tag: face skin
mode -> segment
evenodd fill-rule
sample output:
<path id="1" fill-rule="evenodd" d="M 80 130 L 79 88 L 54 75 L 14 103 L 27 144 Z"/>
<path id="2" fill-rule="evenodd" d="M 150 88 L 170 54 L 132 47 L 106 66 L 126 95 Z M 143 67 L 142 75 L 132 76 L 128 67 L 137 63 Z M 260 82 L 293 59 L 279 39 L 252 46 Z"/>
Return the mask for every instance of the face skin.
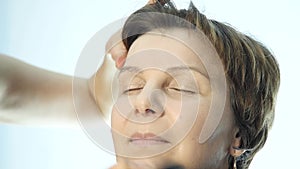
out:
<path id="1" fill-rule="evenodd" d="M 128 53 L 128 59 L 118 75 L 119 83 L 119 94 L 112 112 L 112 131 L 119 169 L 152 169 L 165 168 L 170 165 L 179 165 L 188 169 L 201 168 L 228 168 L 227 160 L 229 155 L 229 150 L 234 138 L 236 131 L 233 121 L 233 114 L 230 108 L 229 99 L 226 99 L 224 110 L 221 114 L 220 122 L 215 121 L 217 127 L 206 142 L 199 144 L 199 136 L 202 130 L 211 108 L 213 91 L 211 87 L 211 82 L 207 72 L 203 64 L 197 55 L 189 48 L 180 41 L 162 34 L 160 30 L 153 33 L 148 33 L 139 37 L 133 44 Z M 193 33 L 185 33 L 189 31 L 183 29 L 167 30 L 170 35 L 179 36 L 182 41 L 206 46 L 205 42 L 193 37 Z M 209 48 L 202 48 L 200 52 L 202 56 L 209 57 L 215 53 L 210 52 Z"/>

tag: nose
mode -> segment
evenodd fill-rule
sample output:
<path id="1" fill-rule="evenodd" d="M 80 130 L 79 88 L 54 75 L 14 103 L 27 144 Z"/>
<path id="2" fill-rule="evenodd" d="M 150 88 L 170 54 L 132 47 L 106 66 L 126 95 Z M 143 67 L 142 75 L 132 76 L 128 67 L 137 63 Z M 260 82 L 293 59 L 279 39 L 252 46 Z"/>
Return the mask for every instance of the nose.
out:
<path id="1" fill-rule="evenodd" d="M 150 100 L 145 92 L 140 93 L 136 98 L 135 103 L 135 113 L 137 114 L 141 114 L 145 116 L 148 115 L 152 115 L 150 114 L 154 115 L 156 112 L 157 111 L 153 110 Z"/>
<path id="2" fill-rule="evenodd" d="M 147 117 L 151 116 L 156 117 L 162 116 L 164 111 L 164 96 L 163 92 L 159 89 L 144 88 L 137 96 L 135 100 L 135 113 L 138 115 L 147 116 Z"/>

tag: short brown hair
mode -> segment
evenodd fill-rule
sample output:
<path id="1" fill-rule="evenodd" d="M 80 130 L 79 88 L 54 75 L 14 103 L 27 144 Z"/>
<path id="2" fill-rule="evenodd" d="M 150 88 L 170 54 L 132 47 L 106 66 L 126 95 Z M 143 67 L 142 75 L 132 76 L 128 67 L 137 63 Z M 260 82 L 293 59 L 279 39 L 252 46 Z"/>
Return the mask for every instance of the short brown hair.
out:
<path id="1" fill-rule="evenodd" d="M 268 132 L 272 125 L 274 118 L 274 112 L 276 97 L 279 88 L 280 80 L 280 73 L 278 64 L 272 53 L 261 43 L 246 35 L 239 32 L 230 26 L 214 20 L 208 19 L 196 9 L 192 2 L 187 10 L 183 9 L 179 10 L 170 2 L 162 4 L 158 2 L 151 5 L 147 5 L 134 13 L 127 20 L 123 28 L 122 34 L 124 44 L 128 50 L 132 44 L 139 36 L 152 30 L 161 28 L 186 27 L 186 25 L 179 22 L 170 22 L 165 18 L 151 17 L 151 13 L 158 13 L 175 15 L 179 18 L 184 19 L 203 32 L 214 46 L 220 57 L 223 63 L 230 91 L 231 106 L 235 116 L 235 122 L 239 130 L 239 134 L 242 140 L 241 148 L 247 150 L 244 154 L 237 159 L 237 168 L 243 169 L 248 168 L 254 156 L 264 145 L 268 136 Z M 228 161 L 230 168 L 233 166 L 233 157 L 229 156 Z M 139 17 L 138 14 L 146 12 L 150 14 L 145 17 Z M 134 32 L 140 32 L 137 34 Z"/>

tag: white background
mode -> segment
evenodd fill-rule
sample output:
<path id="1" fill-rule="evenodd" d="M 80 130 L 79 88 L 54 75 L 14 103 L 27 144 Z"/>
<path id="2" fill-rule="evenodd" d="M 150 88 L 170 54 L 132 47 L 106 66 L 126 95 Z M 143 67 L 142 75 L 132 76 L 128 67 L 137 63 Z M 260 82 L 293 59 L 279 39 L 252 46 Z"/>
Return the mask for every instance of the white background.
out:
<path id="1" fill-rule="evenodd" d="M 0 53 L 6 54 L 40 67 L 62 73 L 72 75 L 78 58 L 82 49 L 88 40 L 98 31 L 106 25 L 129 14 L 143 5 L 146 0 L 111 0 L 107 1 L 93 0 L 89 1 L 61 0 L 0 0 Z M 274 126 L 270 133 L 267 143 L 262 151 L 258 153 L 250 168 L 256 169 L 271 168 L 297 168 L 298 164 L 300 136 L 298 131 L 300 115 L 299 108 L 299 88 L 300 84 L 299 75 L 299 37 L 300 24 L 298 19 L 300 6 L 300 1 L 294 0 L 277 1 L 273 0 L 254 0 L 250 1 L 232 0 L 221 1 L 213 0 L 194 0 L 194 4 L 205 14 L 210 18 L 229 23 L 242 32 L 252 36 L 264 43 L 272 50 L 277 57 L 281 70 L 281 86 L 277 102 L 277 108 Z M 81 130 L 69 129 L 41 128 L 7 125 L 0 125 L 0 169 L 64 169 L 68 168 L 77 169 L 104 169 L 114 164 L 114 156 L 107 153 L 96 146 Z M 174 2 L 179 7 L 187 7 L 189 2 L 184 0 Z"/>

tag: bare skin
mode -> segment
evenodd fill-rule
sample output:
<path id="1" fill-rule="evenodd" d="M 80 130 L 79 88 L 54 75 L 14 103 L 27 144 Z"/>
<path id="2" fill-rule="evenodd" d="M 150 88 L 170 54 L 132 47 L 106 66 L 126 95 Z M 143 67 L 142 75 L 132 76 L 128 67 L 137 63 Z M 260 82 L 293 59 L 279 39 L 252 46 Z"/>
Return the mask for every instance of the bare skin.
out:
<path id="1" fill-rule="evenodd" d="M 115 71 L 116 67 L 120 68 L 122 64 L 117 64 L 120 57 L 122 62 L 125 62 L 127 53 L 121 39 L 119 32 L 117 32 L 111 37 L 107 43 L 106 48 L 107 53 L 112 53 L 106 56 L 102 65 L 94 75 L 88 79 L 79 78 L 53 72 L 33 66 L 3 54 L 0 54 L 0 123 L 17 124 L 23 125 L 61 127 L 68 127 L 75 128 L 79 127 L 73 101 L 72 84 L 73 80 L 76 81 L 76 87 L 79 88 L 77 95 L 81 104 L 79 108 L 85 111 L 99 108 L 102 113 L 106 113 L 111 105 L 109 90 L 105 90 L 109 84 L 111 78 L 108 73 Z M 96 75 L 101 77 L 98 85 L 102 88 L 96 102 L 93 94 L 94 88 L 93 82 Z"/>
<path id="2" fill-rule="evenodd" d="M 111 99 L 106 96 L 111 96 L 110 90 L 105 90 L 110 83 L 111 79 L 109 72 L 114 71 L 115 67 L 120 68 L 126 63 L 127 52 L 120 38 L 120 32 L 116 32 L 107 43 L 106 48 L 107 53 L 111 53 L 112 58 L 105 58 L 104 63 L 94 76 L 89 79 L 82 79 L 56 73 L 32 66 L 4 55 L 0 55 L 0 123 L 26 124 L 44 126 L 57 126 L 78 127 L 77 118 L 74 107 L 72 88 L 72 80 L 75 78 L 80 92 L 79 92 L 80 104 L 79 109 L 86 111 L 99 108 L 103 114 L 108 113 L 109 108 L 112 104 Z M 237 130 L 233 130 L 231 125 L 227 135 L 231 135 L 226 142 L 226 145 L 222 148 L 224 156 L 231 155 L 235 157 L 241 155 L 244 151 L 237 151 L 232 148 L 240 146 L 240 138 L 236 137 Z M 128 168 L 127 163 L 131 165 L 144 164 L 149 161 L 139 161 L 129 160 L 129 162 L 121 158 L 118 158 L 119 165 L 114 166 L 113 169 L 124 168 Z M 187 168 L 190 168 L 190 159 L 179 158 L 173 161 L 177 161 L 183 160 L 183 164 L 187 163 Z M 198 144 L 189 150 L 189 146 L 181 146 L 188 152 L 193 152 L 195 147 L 200 148 Z M 101 89 L 97 91 L 97 98 L 94 94 L 95 89 L 94 82 L 95 77 L 97 80 L 97 86 Z M 180 154 L 182 149 L 179 147 L 173 151 Z M 156 164 L 156 159 L 152 160 L 150 164 Z M 150 4 L 155 1 L 149 1 Z M 189 140 L 195 140 L 193 137 Z M 199 131 L 194 132 L 199 134 Z M 192 155 L 192 153 L 186 153 Z M 228 165 L 225 161 L 226 166 Z"/>
<path id="3" fill-rule="evenodd" d="M 98 107 L 105 114 L 111 105 L 111 101 L 107 96 L 111 94 L 104 90 L 99 92 L 103 93 L 96 100 L 93 94 L 94 88 L 93 82 L 96 74 L 89 79 L 83 79 L 53 72 L 27 64 L 21 61 L 12 58 L 4 54 L 0 54 L 0 123 L 8 123 L 26 125 L 65 127 L 78 127 L 77 118 L 73 104 L 72 89 L 72 80 L 75 78 L 78 85 L 81 90 L 79 98 L 82 99 L 81 103 L 86 106 L 81 106 L 82 109 L 94 109 Z M 97 76 L 102 76 L 106 77 L 101 79 L 98 85 L 103 86 L 109 85 L 111 79 L 107 75 L 107 73 L 115 70 L 114 64 L 117 68 L 121 68 L 125 62 L 127 56 L 127 52 L 121 39 L 120 31 L 117 31 L 108 41 L 106 47 L 106 52 L 111 54 L 112 61 L 110 58 L 106 58 L 103 64 L 97 72 Z M 155 3 L 155 0 L 149 0 L 148 4 Z"/>
<path id="4" fill-rule="evenodd" d="M 112 112 L 112 132 L 118 164 L 114 167 L 126 169 L 149 169 L 168 168 L 170 165 L 175 166 L 181 166 L 187 169 L 204 168 L 226 169 L 229 165 L 227 160 L 229 155 L 233 155 L 231 152 L 231 147 L 240 145 L 240 139 L 236 136 L 238 131 L 233 122 L 234 115 L 230 107 L 229 99 L 227 99 L 223 114 L 217 128 L 209 139 L 204 143 L 199 144 L 199 133 L 201 133 L 205 119 L 208 115 L 212 97 L 212 91 L 210 87 L 211 81 L 206 77 L 206 73 L 203 65 L 199 58 L 187 47 L 180 42 L 158 32 L 143 35 L 137 39 L 129 49 L 127 61 L 118 77 L 120 82 L 120 89 L 121 93 L 117 99 Z M 218 57 L 216 52 L 212 52 L 211 48 L 207 42 L 193 37 L 198 37 L 195 35 L 186 33 L 187 30 L 181 29 L 168 29 L 166 32 L 170 33 L 173 37 L 177 35 L 180 39 L 188 44 L 195 44 L 206 46 L 200 51 L 203 55 L 211 58 Z M 184 66 L 197 68 L 197 70 L 175 70 L 174 68 Z M 191 130 L 185 130 L 188 126 L 192 126 Z M 175 140 L 180 137 L 180 142 Z M 173 54 L 165 53 L 167 51 Z M 167 74 L 165 70 L 169 70 Z"/>
<path id="5" fill-rule="evenodd" d="M 62 127 L 60 126 L 69 127 L 78 127 L 76 114 L 74 109 L 72 93 L 72 83 L 73 77 L 48 71 L 37 67 L 32 66 L 20 61 L 4 55 L 0 55 L 0 122 L 27 125 L 50 126 Z M 94 102 L 92 95 L 90 95 L 89 90 L 88 79 L 83 79 L 77 78 L 76 81 L 80 89 L 80 97 L 82 100 L 82 104 L 90 104 Z M 102 84 L 104 84 L 106 79 L 103 80 Z M 103 72 L 106 70 L 98 70 Z"/>

